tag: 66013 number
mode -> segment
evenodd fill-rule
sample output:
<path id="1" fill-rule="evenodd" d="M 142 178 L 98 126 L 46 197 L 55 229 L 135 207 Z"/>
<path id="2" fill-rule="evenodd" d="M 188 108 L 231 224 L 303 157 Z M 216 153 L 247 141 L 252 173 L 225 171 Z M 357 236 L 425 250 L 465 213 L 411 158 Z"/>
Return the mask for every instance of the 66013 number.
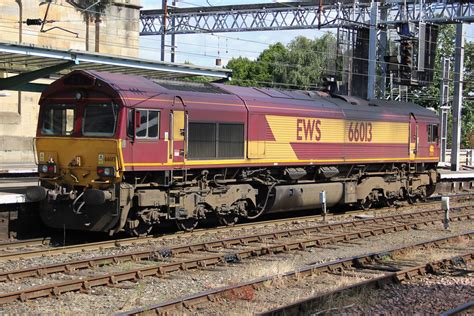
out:
<path id="1" fill-rule="evenodd" d="M 372 140 L 372 123 L 368 122 L 351 122 L 349 127 L 348 134 L 348 140 L 351 142 L 371 142 Z"/>

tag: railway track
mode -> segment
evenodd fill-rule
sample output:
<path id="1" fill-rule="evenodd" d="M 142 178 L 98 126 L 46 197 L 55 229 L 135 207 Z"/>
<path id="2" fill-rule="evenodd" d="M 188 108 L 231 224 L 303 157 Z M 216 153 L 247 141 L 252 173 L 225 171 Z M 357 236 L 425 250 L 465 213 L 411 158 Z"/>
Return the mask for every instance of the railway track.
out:
<path id="1" fill-rule="evenodd" d="M 463 312 L 468 312 L 465 314 L 468 314 L 473 311 L 474 307 L 474 300 L 472 300 L 464 304 L 458 306 L 450 310 L 444 312 L 439 315 L 442 316 L 448 316 L 457 315 Z"/>
<path id="2" fill-rule="evenodd" d="M 0 242 L 0 251 L 5 251 L 18 249 L 25 248 L 43 246 L 47 246 L 51 244 L 51 238 L 49 237 L 45 237 L 43 238 L 39 238 L 23 240 L 10 241 Z"/>
<path id="3" fill-rule="evenodd" d="M 302 268 L 282 274 L 273 275 L 242 283 L 210 290 L 165 302 L 131 310 L 117 315 L 141 315 L 182 313 L 197 306 L 209 303 L 218 304 L 223 301 L 229 301 L 253 297 L 255 291 L 270 287 L 274 283 L 281 284 L 282 280 L 300 282 L 304 279 L 316 275 L 328 274 L 335 275 L 343 275 L 348 271 L 351 275 L 355 272 L 373 275 L 366 280 L 328 292 L 314 296 L 264 312 L 258 315 L 294 315 L 310 311 L 323 302 L 347 292 L 358 290 L 362 288 L 375 288 L 387 283 L 399 282 L 429 273 L 433 273 L 442 269 L 472 261 L 474 260 L 474 254 L 472 250 L 453 256 L 437 260 L 433 260 L 410 266 L 406 263 L 401 263 L 397 271 L 387 272 L 388 266 L 383 263 L 388 256 L 392 258 L 398 254 L 403 254 L 406 250 L 430 247 L 439 247 L 457 241 L 462 237 L 472 238 L 474 231 L 469 231 L 458 235 L 385 250 L 381 252 L 366 254 L 360 256 L 345 258 L 333 261 L 308 265 Z M 390 267 L 394 270 L 393 263 Z M 378 269 L 379 273 L 373 274 Z"/>
<path id="4" fill-rule="evenodd" d="M 195 230 L 191 232 L 176 232 L 171 235 L 163 235 L 139 237 L 125 238 L 88 243 L 79 243 L 66 246 L 57 246 L 51 247 L 51 237 L 14 241 L 0 243 L 0 262 L 63 254 L 72 254 L 86 251 L 151 244 L 158 240 L 176 240 L 177 238 L 193 236 L 197 237 L 209 234 L 216 234 L 228 232 L 244 232 L 245 230 L 289 224 L 320 222 L 323 218 L 322 214 L 269 220 L 258 222 L 243 223 L 228 227 L 203 228 Z M 368 211 L 358 210 L 350 211 L 339 214 L 328 214 L 325 220 L 338 220 L 350 218 L 370 213 L 377 214 L 381 214 L 393 212 L 394 208 L 383 208 Z M 460 194 L 454 194 L 450 196 L 462 200 L 471 198 L 474 193 L 464 193 Z M 436 196 L 431 198 L 431 202 L 426 202 L 422 204 L 424 206 L 437 204 L 440 197 Z M 407 207 L 413 206 L 402 206 L 400 211 Z"/>
<path id="5" fill-rule="evenodd" d="M 223 227 L 208 229 L 203 229 L 191 232 L 181 232 L 174 235 L 151 236 L 141 237 L 127 238 L 66 246 L 31 249 L 30 248 L 40 244 L 40 239 L 34 239 L 30 245 L 28 240 L 19 242 L 19 251 L 15 252 L 0 252 L 0 262 L 16 260 L 21 260 L 47 256 L 71 254 L 90 251 L 144 245 L 152 245 L 158 241 L 173 241 L 182 237 L 197 237 L 209 235 L 217 235 L 223 233 L 237 233 L 244 232 L 249 229 L 266 228 L 277 227 L 278 225 L 291 224 L 296 222 L 309 225 L 313 223 L 319 224 L 322 219 L 321 215 L 308 216 L 288 219 L 288 218 L 262 222 L 240 224 L 240 226 L 228 227 Z M 331 219 L 338 219 L 358 216 L 356 215 L 367 214 L 367 212 L 361 211 L 353 211 L 339 216 L 335 216 Z M 433 211 L 442 212 L 438 209 L 432 209 L 423 214 L 428 214 Z M 353 220 L 349 220 L 345 225 L 352 225 Z M 354 222 L 359 222 L 362 226 L 364 222 L 357 220 Z M 462 208 L 453 208 L 453 211 L 459 210 Z M 7 249 L 12 250 L 11 243 Z M 390 214 L 387 218 L 392 218 Z M 43 246 L 47 246 L 46 242 Z"/>
<path id="6" fill-rule="evenodd" d="M 327 245 L 342 243 L 351 243 L 355 240 L 423 227 L 423 226 L 441 223 L 443 212 L 439 210 L 428 210 L 419 212 L 386 216 L 293 229 L 208 241 L 201 243 L 154 249 L 146 251 L 122 252 L 109 256 L 96 257 L 56 264 L 37 266 L 19 270 L 1 272 L 0 281 L 5 282 L 31 277 L 45 276 L 54 273 L 71 273 L 77 270 L 90 269 L 112 264 L 122 264 L 126 262 L 145 261 L 151 263 L 138 268 L 118 272 L 101 274 L 84 278 L 52 283 L 37 287 L 29 287 L 18 291 L 0 294 L 0 304 L 21 300 L 22 301 L 48 296 L 53 296 L 72 291 L 88 291 L 97 286 L 114 286 L 125 281 L 135 281 L 150 276 L 160 276 L 173 272 L 212 266 L 227 263 L 237 262 L 250 258 L 278 253 L 300 250 L 305 250 L 312 247 L 323 247 Z M 474 218 L 473 207 L 465 207 L 464 210 L 452 216 L 452 221 L 470 220 Z"/>

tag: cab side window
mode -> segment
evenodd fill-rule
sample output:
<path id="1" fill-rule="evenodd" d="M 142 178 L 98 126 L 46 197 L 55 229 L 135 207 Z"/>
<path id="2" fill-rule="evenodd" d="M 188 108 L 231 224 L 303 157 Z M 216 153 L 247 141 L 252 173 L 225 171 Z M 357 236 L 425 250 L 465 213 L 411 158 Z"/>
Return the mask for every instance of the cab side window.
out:
<path id="1" fill-rule="evenodd" d="M 136 119 L 135 133 L 136 137 L 141 139 L 148 138 L 158 138 L 159 132 L 159 126 L 160 112 L 153 110 L 145 110 L 141 109 L 135 111 L 135 121 Z"/>
<path id="2" fill-rule="evenodd" d="M 427 127 L 427 141 L 431 143 L 438 142 L 438 125 L 436 124 L 428 124 Z"/>
<path id="3" fill-rule="evenodd" d="M 129 109 L 127 115 L 127 135 L 128 137 L 133 138 L 134 136 L 134 119 L 133 114 L 134 116 L 134 111 L 131 109 Z"/>

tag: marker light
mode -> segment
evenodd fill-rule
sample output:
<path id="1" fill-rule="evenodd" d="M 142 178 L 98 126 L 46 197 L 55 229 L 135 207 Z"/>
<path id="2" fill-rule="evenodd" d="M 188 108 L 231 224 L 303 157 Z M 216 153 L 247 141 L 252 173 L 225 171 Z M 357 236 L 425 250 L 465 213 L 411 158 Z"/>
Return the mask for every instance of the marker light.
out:
<path id="1" fill-rule="evenodd" d="M 114 177 L 115 175 L 115 171 L 113 167 L 97 167 L 97 172 L 98 176 L 105 177 Z"/>
<path id="2" fill-rule="evenodd" d="M 47 164 L 42 164 L 38 165 L 38 172 L 40 173 L 55 174 L 57 170 L 57 168 L 56 164 L 49 163 Z"/>
<path id="3" fill-rule="evenodd" d="M 83 96 L 81 92 L 79 91 L 78 90 L 75 94 L 75 99 L 78 100 L 82 99 Z"/>

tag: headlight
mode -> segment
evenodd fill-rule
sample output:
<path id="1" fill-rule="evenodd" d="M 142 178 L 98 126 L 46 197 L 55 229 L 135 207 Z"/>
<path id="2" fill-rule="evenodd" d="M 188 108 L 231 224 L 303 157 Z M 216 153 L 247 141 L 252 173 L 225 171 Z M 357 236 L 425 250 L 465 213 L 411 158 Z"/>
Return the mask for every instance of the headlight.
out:
<path id="1" fill-rule="evenodd" d="M 42 165 L 38 165 L 38 172 L 40 173 L 44 173 L 55 174 L 57 170 L 56 164 L 40 164 Z"/>
<path id="2" fill-rule="evenodd" d="M 115 175 L 115 171 L 113 167 L 99 167 L 98 166 L 97 171 L 98 176 L 105 177 L 114 177 Z"/>

